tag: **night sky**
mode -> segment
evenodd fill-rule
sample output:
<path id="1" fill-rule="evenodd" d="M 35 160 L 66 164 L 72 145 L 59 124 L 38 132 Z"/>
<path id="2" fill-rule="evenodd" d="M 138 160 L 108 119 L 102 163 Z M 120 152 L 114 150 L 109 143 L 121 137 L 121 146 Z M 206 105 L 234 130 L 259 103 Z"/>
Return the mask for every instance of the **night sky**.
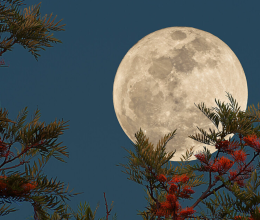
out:
<path id="1" fill-rule="evenodd" d="M 117 119 L 113 104 L 113 85 L 116 72 L 119 65 L 125 55 L 131 47 L 148 34 L 167 27 L 180 26 L 193 27 L 210 33 L 216 36 L 227 44 L 237 56 L 245 72 L 248 86 L 248 106 L 253 104 L 256 108 L 259 102 L 260 86 L 259 37 L 260 33 L 259 24 L 260 15 L 259 10 L 260 3 L 256 0 L 248 1 L 208 1 L 204 0 L 196 1 L 192 0 L 173 1 L 92 1 L 80 0 L 75 3 L 66 1 L 45 1 L 40 4 L 40 16 L 53 13 L 51 22 L 57 14 L 54 24 L 63 19 L 58 25 L 66 24 L 65 31 L 50 31 L 54 37 L 62 41 L 62 43 L 49 43 L 54 47 L 44 47 L 45 51 L 40 49 L 37 53 L 41 55 L 37 61 L 33 55 L 19 44 L 15 44 L 11 51 L 5 52 L 1 57 L 9 67 L 0 68 L 1 79 L 0 96 L 1 107 L 7 109 L 11 120 L 15 120 L 19 112 L 28 105 L 27 124 L 31 119 L 38 106 L 41 114 L 40 122 L 48 123 L 55 121 L 68 121 L 69 128 L 59 138 L 57 143 L 62 142 L 61 146 L 66 146 L 70 157 L 61 156 L 67 163 L 60 162 L 52 156 L 49 162 L 45 165 L 44 172 L 49 179 L 57 177 L 57 181 L 64 182 L 66 188 L 69 183 L 69 190 L 74 189 L 72 193 L 85 192 L 74 197 L 70 197 L 68 203 L 75 212 L 80 202 L 88 202 L 93 212 L 100 201 L 95 220 L 107 216 L 103 191 L 105 192 L 109 209 L 113 200 L 114 204 L 109 220 L 116 212 L 119 220 L 143 219 L 137 215 L 137 210 L 144 211 L 147 205 L 145 187 L 133 181 L 126 179 L 130 176 L 122 172 L 125 168 L 116 166 L 116 164 L 127 164 L 129 154 L 122 147 L 135 152 L 131 141 L 124 132 Z M 10 206 L 20 210 L 0 218 L 5 220 L 18 219 L 25 219 L 33 214 L 33 208 L 29 202 Z M 202 185 L 195 188 L 194 200 L 181 200 L 180 204 L 183 208 L 192 205 L 208 186 Z M 40 2 L 33 0 L 25 0 L 20 9 L 28 8 Z M 248 162 L 252 157 L 253 151 L 249 150 Z M 207 212 L 206 206 L 200 203 L 201 209 Z M 31 160 L 31 167 L 34 160 L 37 164 L 39 156 Z M 24 172 L 24 166 L 20 166 L 17 170 Z M 174 166 L 179 166 L 178 162 L 170 162 Z M 14 147 L 21 148 L 20 144 L 16 143 Z M 209 180 L 208 175 L 204 175 L 205 181 Z M 214 195 L 205 200 L 215 199 Z M 9 165 L 17 165 L 18 160 Z M 192 161 L 191 166 L 199 162 Z M 198 205 L 195 209 L 200 214 Z M 1 35 L 9 37 L 9 33 Z M 223 188 L 218 191 L 223 194 Z"/>

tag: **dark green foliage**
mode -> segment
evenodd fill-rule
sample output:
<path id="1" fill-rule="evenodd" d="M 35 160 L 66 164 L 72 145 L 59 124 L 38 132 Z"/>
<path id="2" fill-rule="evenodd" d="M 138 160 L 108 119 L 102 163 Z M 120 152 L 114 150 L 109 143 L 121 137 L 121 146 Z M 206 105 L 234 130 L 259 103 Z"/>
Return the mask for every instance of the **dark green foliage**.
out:
<path id="1" fill-rule="evenodd" d="M 138 155 L 136 155 L 132 152 L 127 150 L 130 154 L 128 167 L 123 165 L 121 165 L 130 171 L 123 172 L 130 175 L 129 179 L 143 185 L 143 180 L 147 181 L 151 185 L 146 185 L 148 198 L 146 198 L 150 207 L 146 207 L 148 211 L 140 212 L 137 214 L 142 216 L 144 220 L 152 220 L 157 219 L 150 211 L 152 207 L 156 207 L 157 203 L 164 201 L 166 193 L 160 183 L 156 185 L 159 181 L 154 179 L 154 175 L 164 174 L 168 179 L 177 174 L 179 175 L 186 174 L 190 178 L 186 185 L 193 187 L 203 184 L 210 184 L 211 188 L 214 187 L 217 181 L 211 182 L 211 172 L 210 175 L 210 183 L 201 181 L 203 174 L 195 179 L 194 171 L 205 171 L 202 165 L 195 164 L 194 166 L 190 166 L 188 160 L 193 154 L 192 148 L 186 152 L 186 157 L 182 155 L 185 161 L 181 158 L 180 166 L 173 169 L 171 163 L 169 168 L 162 168 L 163 165 L 169 162 L 175 152 L 172 152 L 166 155 L 165 150 L 166 144 L 173 136 L 177 129 L 173 132 L 167 135 L 157 144 L 157 148 L 154 149 L 153 144 L 149 143 L 148 140 L 140 128 L 140 131 L 135 134 L 137 141 L 134 146 Z M 199 104 L 198 107 L 214 124 L 218 128 L 219 122 L 222 122 L 222 131 L 209 130 L 211 134 L 207 134 L 207 132 L 199 128 L 197 129 L 204 135 L 196 134 L 195 136 L 191 135 L 189 137 L 197 141 L 210 145 L 214 145 L 218 142 L 223 140 L 229 134 L 237 134 L 243 137 L 254 134 L 259 138 L 260 136 L 260 125 L 254 128 L 253 123 L 260 122 L 260 108 L 258 103 L 258 110 L 251 106 L 250 106 L 246 112 L 239 111 L 238 105 L 231 95 L 227 94 L 231 104 L 225 104 L 215 100 L 215 101 L 219 108 L 211 108 L 214 109 L 218 112 L 213 114 L 210 109 L 206 108 L 202 102 L 202 108 Z M 208 208 L 211 212 L 212 217 L 206 217 L 204 212 L 195 219 L 228 219 L 243 213 L 249 216 L 249 211 L 255 210 L 254 206 L 260 203 L 260 201 L 256 195 L 251 193 L 246 197 L 242 197 L 238 188 L 231 188 L 233 193 L 239 200 L 235 203 L 237 206 L 237 210 L 231 208 L 227 203 L 231 201 L 229 197 L 222 198 L 216 191 L 223 187 L 229 187 L 228 182 L 221 178 L 223 184 L 219 187 L 207 191 L 205 195 L 196 202 L 193 207 L 195 207 L 198 203 L 212 194 L 216 195 L 216 200 L 214 204 L 206 203 Z M 205 146 L 203 153 L 208 161 L 213 157 Z M 247 206 L 244 210 L 240 202 L 246 202 Z M 216 207 L 222 207 L 221 211 L 216 211 Z M 244 148 L 240 139 L 241 150 Z M 259 162 L 256 169 L 260 169 L 260 164 Z M 140 171 L 142 167 L 145 171 L 144 172 Z M 217 158 L 220 151 L 218 151 L 216 158 Z M 254 157 L 255 157 L 260 154 L 255 154 Z M 254 180 L 256 177 L 254 172 L 254 174 Z M 155 191 L 155 197 L 153 194 Z"/>
<path id="2" fill-rule="evenodd" d="M 25 147 L 34 145 L 36 146 L 29 150 L 22 156 L 16 147 L 17 154 L 20 161 L 20 166 L 25 161 L 25 157 L 30 156 L 29 160 L 39 152 L 42 157 L 42 161 L 38 159 L 41 168 L 52 156 L 63 162 L 65 161 L 58 156 L 61 154 L 68 157 L 68 153 L 65 152 L 66 146 L 61 147 L 59 146 L 62 142 L 58 144 L 55 143 L 59 135 L 63 134 L 64 129 L 68 129 L 63 125 L 67 122 L 54 122 L 45 127 L 43 122 L 41 125 L 38 121 L 40 117 L 39 110 L 36 111 L 34 119 L 29 123 L 24 126 L 24 124 L 27 114 L 26 108 L 17 116 L 17 122 L 13 122 L 7 118 L 8 112 L 0 110 L 0 130 L 3 135 L 2 142 L 10 146 L 17 142 L 19 142 L 22 146 L 22 151 L 25 150 Z M 35 161 L 32 170 L 30 165 L 25 164 L 25 168 L 26 172 L 23 173 L 10 171 L 6 173 L 5 172 L 6 167 L 1 169 L 1 175 L 8 175 L 7 182 L 11 185 L 12 183 L 15 190 L 21 183 L 28 182 L 32 180 L 37 182 L 37 186 L 34 191 L 34 195 L 29 195 L 19 199 L 19 201 L 28 201 L 37 207 L 37 211 L 42 218 L 45 218 L 49 215 L 43 211 L 43 207 L 52 208 L 61 202 L 57 202 L 59 196 L 64 202 L 64 199 L 68 199 L 66 195 L 68 187 L 64 192 L 63 187 L 64 184 L 51 179 L 50 182 L 46 176 L 40 175 L 39 177 L 40 172 L 36 175 L 39 169 Z M 61 215 L 64 216 L 65 209 L 64 211 L 63 204 L 54 209 Z M 7 161 L 6 159 L 0 166 L 0 167 L 15 159 L 9 157 Z M 0 214 L 3 216 L 4 212 L 3 206 L 0 210 Z M 7 125 L 10 122 L 14 124 L 11 126 Z M 9 198 L 12 199 L 18 199 L 18 197 Z M 5 213 L 6 213 L 12 210 L 6 210 Z M 9 137 L 11 141 L 6 141 Z M 47 195 L 52 193 L 55 195 Z M 43 143 L 39 141 L 44 140 Z M 18 173 L 18 176 L 14 175 Z M 76 193 L 75 195 L 80 194 Z"/>
<path id="3" fill-rule="evenodd" d="M 41 55 L 35 52 L 39 51 L 38 48 L 45 49 L 41 46 L 52 47 L 48 42 L 58 43 L 57 42 L 61 43 L 63 42 L 55 38 L 52 38 L 52 34 L 48 36 L 49 30 L 58 31 L 62 31 L 66 30 L 61 28 L 67 24 L 64 24 L 57 27 L 58 23 L 64 19 L 62 19 L 54 25 L 53 23 L 57 16 L 56 16 L 52 22 L 50 22 L 52 15 L 52 13 L 46 23 L 47 13 L 43 19 L 39 18 L 40 14 L 40 8 L 39 4 L 35 7 L 31 6 L 29 9 L 25 8 L 24 11 L 24 15 L 19 13 L 17 7 L 21 5 L 21 1 L 17 0 L 3 0 L 0 2 L 5 2 L 5 4 L 0 6 L 0 22 L 5 23 L 5 25 L 0 25 L 0 33 L 6 32 L 10 32 L 11 36 L 7 39 L 5 38 L 0 44 L 1 51 L 0 56 L 7 51 L 11 51 L 14 44 L 18 43 L 30 51 L 32 55 L 34 55 L 36 60 L 38 61 L 38 56 Z M 10 4 L 11 8 L 5 6 L 7 2 Z"/>
<path id="4" fill-rule="evenodd" d="M 6 181 L 10 187 L 11 185 L 13 190 L 21 190 L 21 184 L 33 181 L 37 183 L 37 187 L 34 189 L 32 194 L 21 197 L 15 196 L 5 196 L 0 194 L 1 202 L 12 203 L 16 201 L 23 202 L 30 202 L 34 208 L 35 214 L 34 218 L 38 218 L 44 220 L 50 219 L 52 220 L 65 218 L 66 219 L 70 219 L 73 215 L 67 212 L 67 208 L 71 209 L 65 202 L 65 200 L 71 200 L 65 195 L 67 194 L 71 197 L 81 193 L 69 194 L 74 190 L 68 191 L 68 186 L 64 191 L 64 183 L 60 182 L 55 182 L 57 178 L 48 180 L 47 176 L 41 174 L 42 169 L 51 157 L 52 156 L 61 161 L 66 162 L 59 156 L 62 155 L 69 157 L 69 155 L 66 151 L 66 146 L 60 146 L 61 142 L 57 144 L 56 142 L 59 136 L 62 135 L 64 130 L 68 129 L 66 123 L 68 122 L 58 122 L 54 121 L 45 127 L 45 123 L 39 123 L 40 115 L 38 108 L 31 122 L 24 125 L 28 112 L 27 107 L 18 114 L 16 122 L 8 119 L 8 111 L 0 109 L 0 132 L 3 136 L 1 139 L 3 143 L 11 147 L 14 143 L 18 142 L 22 145 L 21 152 L 16 148 L 17 156 L 20 162 L 17 166 L 21 165 L 25 163 L 25 172 L 21 173 L 17 171 L 15 172 L 11 171 L 5 172 L 6 167 L 0 170 L 2 176 L 6 174 L 7 178 Z M 93 215 L 89 205 L 84 205 L 83 207 L 80 203 L 79 214 L 77 214 L 72 211 L 76 220 L 94 220 L 97 207 Z M 5 204 L 0 209 L 0 215 L 5 215 L 11 212 L 17 211 L 17 209 L 7 209 L 11 206 L 5 207 Z M 40 154 L 41 156 L 41 161 L 38 157 L 39 167 L 35 161 L 33 167 L 27 164 L 32 157 Z M 15 159 L 10 157 L 0 165 L 0 167 Z M 23 154 L 21 154 L 26 148 L 28 146 L 34 146 Z M 54 209 L 53 215 L 48 214 L 48 209 Z M 116 213 L 113 218 L 116 219 Z M 11 127 L 8 123 L 12 123 Z M 7 139 L 11 139 L 8 142 Z"/>

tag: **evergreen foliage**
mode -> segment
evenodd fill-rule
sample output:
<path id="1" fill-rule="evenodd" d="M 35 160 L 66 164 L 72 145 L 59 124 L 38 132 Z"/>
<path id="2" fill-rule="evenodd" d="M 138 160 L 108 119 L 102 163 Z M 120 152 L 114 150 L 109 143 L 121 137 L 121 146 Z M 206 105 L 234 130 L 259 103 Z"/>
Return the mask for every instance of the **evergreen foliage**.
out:
<path id="1" fill-rule="evenodd" d="M 5 203 L 21 202 L 30 202 L 34 208 L 35 214 L 34 218 L 55 220 L 64 218 L 69 220 L 72 216 L 72 213 L 68 213 L 67 208 L 71 209 L 65 202 L 65 200 L 70 200 L 66 194 L 71 197 L 82 193 L 69 194 L 74 190 L 68 191 L 68 186 L 64 191 L 64 183 L 55 181 L 58 178 L 48 180 L 46 175 L 41 174 L 42 169 L 51 157 L 52 155 L 58 160 L 65 162 L 60 156 L 62 155 L 67 157 L 70 155 L 66 151 L 66 146 L 60 146 L 61 142 L 57 144 L 58 135 L 62 135 L 64 130 L 68 129 L 68 125 L 64 126 L 67 122 L 62 121 L 57 123 L 56 120 L 45 127 L 45 123 L 39 123 L 40 114 L 38 109 L 36 110 L 35 115 L 32 121 L 24 125 L 28 112 L 26 106 L 24 110 L 18 114 L 16 122 L 8 119 L 8 111 L 6 110 L 0 109 L 0 132 L 3 136 L 2 143 L 10 148 L 15 142 L 19 142 L 22 147 L 20 152 L 16 147 L 17 153 L 20 163 L 13 167 L 17 167 L 25 163 L 25 172 L 13 171 L 5 172 L 6 168 L 1 168 L 6 164 L 14 160 L 14 158 L 9 158 L 0 165 L 1 176 L 7 176 L 5 183 L 15 191 L 22 191 L 21 185 L 33 181 L 37 183 L 37 185 L 32 194 L 20 196 L 15 194 L 4 195 L 0 193 L 1 204 Z M 90 220 L 94 219 L 98 206 L 93 214 L 88 204 L 83 206 L 80 202 L 78 213 L 73 212 L 73 216 L 78 220 Z M 34 166 L 31 168 L 25 158 L 29 157 L 29 160 L 41 153 L 41 161 L 38 157 L 39 167 L 34 161 Z M 18 209 L 7 209 L 11 206 L 5 207 L 6 203 L 0 208 L 0 216 L 6 215 L 17 210 Z M 34 146 L 25 153 L 21 154 L 28 146 Z M 48 209 L 54 209 L 53 215 L 48 214 Z M 8 123 L 14 123 L 10 127 Z M 116 220 L 116 213 L 113 218 Z M 11 139 L 7 143 L 7 139 Z M 103 220 L 106 218 L 102 218 L 99 220 Z"/>
<path id="2" fill-rule="evenodd" d="M 67 193 L 70 197 L 81 193 L 69 194 L 73 191 L 68 192 L 68 187 L 64 191 L 64 183 L 58 182 L 52 179 L 48 180 L 46 175 L 41 174 L 42 169 L 52 156 L 61 161 L 65 162 L 60 156 L 62 155 L 68 157 L 68 152 L 66 152 L 66 146 L 58 146 L 62 143 L 56 143 L 59 135 L 63 134 L 63 130 L 67 129 L 64 122 L 52 122 L 48 126 L 38 123 L 40 117 L 39 110 L 36 111 L 34 119 L 29 123 L 23 126 L 28 112 L 27 107 L 18 115 L 16 123 L 7 118 L 8 112 L 0 110 L 0 133 L 3 135 L 2 144 L 8 147 L 8 153 L 13 154 L 10 149 L 14 143 L 19 142 L 22 147 L 21 152 L 15 147 L 20 163 L 12 168 L 25 164 L 25 172 L 4 172 L 11 167 L 3 168 L 1 167 L 17 158 L 6 158 L 0 166 L 0 173 L 7 177 L 1 181 L 15 192 L 21 192 L 23 184 L 27 184 L 32 181 L 38 184 L 34 189 L 32 194 L 19 196 L 10 192 L 7 196 L 0 192 L 1 204 L 26 201 L 31 203 L 34 208 L 35 215 L 30 217 L 37 219 L 70 219 L 72 214 L 67 212 L 68 205 L 65 205 L 65 199 L 70 200 L 66 195 Z M 2 0 L 0 4 L 0 33 L 8 32 L 12 35 L 0 42 L 0 57 L 7 51 L 11 51 L 14 44 L 17 43 L 21 45 L 30 52 L 37 59 L 40 55 L 36 53 L 38 48 L 45 49 L 41 46 L 52 47 L 48 42 L 61 43 L 63 42 L 51 36 L 54 34 L 48 35 L 49 30 L 58 31 L 65 31 L 61 28 L 67 24 L 57 26 L 62 19 L 56 24 L 53 23 L 56 17 L 50 22 L 52 14 L 47 18 L 47 13 L 43 18 L 39 18 L 40 14 L 40 9 L 39 5 L 25 8 L 23 14 L 18 12 L 18 7 L 22 5 L 22 0 Z M 78 220 L 94 220 L 97 208 L 93 214 L 88 204 L 83 206 L 80 203 L 78 213 L 73 212 L 73 216 Z M 11 209 L 5 204 L 0 209 L 0 216 L 6 215 L 18 209 Z M 39 166 L 34 162 L 34 166 L 30 168 L 29 161 L 24 160 L 29 156 L 29 160 L 40 153 L 41 159 L 38 158 Z M 55 209 L 53 215 L 48 215 L 48 209 Z M 7 123 L 13 123 L 12 127 Z M 6 7 L 6 3 L 11 4 Z M 4 158 L 2 153 L 0 158 Z M 116 213 L 113 218 L 116 219 Z"/>
<path id="3" fill-rule="evenodd" d="M 63 42 L 51 36 L 54 34 L 48 35 L 49 30 L 58 31 L 62 31 L 66 30 L 61 28 L 67 24 L 56 27 L 61 20 L 55 24 L 53 23 L 57 16 L 50 22 L 52 16 L 52 12 L 46 23 L 47 13 L 43 18 L 39 18 L 40 14 L 40 8 L 39 4 L 35 7 L 24 8 L 24 14 L 19 14 L 17 7 L 23 4 L 20 2 L 24 0 L 3 0 L 0 2 L 5 2 L 5 5 L 0 4 L 0 21 L 5 23 L 4 25 L 0 25 L 0 33 L 8 32 L 12 35 L 8 38 L 4 38 L 2 42 L 0 42 L 0 48 L 3 49 L 0 53 L 0 57 L 5 51 L 11 51 L 14 44 L 18 43 L 34 55 L 36 60 L 38 61 L 38 56 L 41 55 L 35 52 L 39 51 L 38 48 L 45 49 L 41 46 L 52 47 L 48 42 L 59 43 Z M 6 6 L 6 2 L 9 2 L 11 8 L 7 7 Z"/>
<path id="4" fill-rule="evenodd" d="M 177 129 L 163 138 L 159 142 L 155 150 L 153 144 L 149 142 L 149 138 L 146 138 L 140 127 L 140 131 L 135 134 L 137 141 L 134 146 L 138 155 L 135 155 L 132 151 L 127 150 L 130 155 L 128 166 L 121 165 L 126 168 L 126 172 L 121 171 L 131 176 L 128 179 L 143 185 L 143 179 L 150 183 L 146 185 L 148 198 L 146 198 L 150 207 L 146 207 L 149 211 L 139 212 L 144 220 L 152 220 L 156 219 L 151 210 L 157 206 L 160 202 L 164 201 L 166 193 L 161 191 L 163 188 L 160 183 L 156 185 L 157 180 L 152 176 L 162 174 L 168 179 L 175 175 L 187 174 L 190 179 L 185 185 L 193 187 L 203 184 L 209 184 L 212 188 L 217 181 L 211 183 L 211 172 L 210 174 L 210 183 L 201 180 L 204 175 L 195 177 L 194 171 L 203 171 L 204 166 L 196 164 L 191 166 L 188 160 L 193 154 L 193 147 L 186 151 L 186 156 L 182 155 L 180 165 L 173 170 L 171 163 L 168 169 L 167 164 L 173 156 L 175 152 L 171 152 L 166 155 L 165 150 L 166 144 L 174 135 Z M 252 123 L 260 122 L 260 107 L 258 103 L 258 110 L 255 109 L 254 105 L 248 107 L 247 111 L 244 112 L 239 110 L 238 105 L 231 95 L 227 93 L 231 104 L 225 104 L 215 100 L 219 108 L 211 108 L 218 113 L 211 112 L 211 110 L 205 107 L 204 103 L 198 107 L 213 123 L 217 127 L 218 132 L 209 128 L 210 134 L 203 130 L 197 127 L 202 134 L 190 135 L 189 137 L 202 143 L 215 146 L 215 144 L 223 140 L 229 134 L 239 134 L 239 137 L 255 134 L 259 139 L 260 135 L 260 125 L 254 127 Z M 216 200 L 211 203 L 204 202 L 211 212 L 212 217 L 206 217 L 203 211 L 197 219 L 231 219 L 235 216 L 242 213 L 248 216 L 249 212 L 260 219 L 258 212 L 254 213 L 255 208 L 260 202 L 260 197 L 258 198 L 255 191 L 260 183 L 258 181 L 253 187 L 249 184 L 250 191 L 244 192 L 235 184 L 231 187 L 229 181 L 225 181 L 221 176 L 222 185 L 209 191 L 206 191 L 198 201 L 194 203 L 193 208 L 203 199 L 212 194 L 216 195 Z M 236 204 L 236 209 L 231 209 L 230 205 L 228 206 L 226 201 L 233 202 L 229 197 L 222 198 L 221 195 L 216 193 L 222 187 L 229 189 L 237 198 L 236 202 L 230 204 Z M 209 161 L 211 157 L 210 152 L 205 146 L 203 153 Z M 252 173 L 251 180 L 256 181 L 256 171 Z M 222 122 L 222 131 L 218 130 L 219 122 Z M 216 211 L 216 207 L 223 207 L 220 213 Z M 240 144 L 242 150 L 244 148 L 240 138 Z M 247 204 L 246 208 L 242 207 L 243 202 Z M 260 164 L 259 162 L 256 168 L 259 170 Z M 146 171 L 140 171 L 142 167 Z M 161 167 L 166 164 L 165 168 Z M 219 151 L 216 156 L 218 158 Z M 257 156 L 255 152 L 254 157 Z M 248 195 L 243 197 L 244 194 Z"/>

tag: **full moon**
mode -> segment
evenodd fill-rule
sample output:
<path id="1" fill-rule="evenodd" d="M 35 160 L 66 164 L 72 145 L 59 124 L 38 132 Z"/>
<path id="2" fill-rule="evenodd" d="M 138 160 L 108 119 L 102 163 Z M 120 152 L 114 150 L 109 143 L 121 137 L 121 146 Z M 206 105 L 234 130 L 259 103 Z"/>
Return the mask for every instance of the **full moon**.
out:
<path id="1" fill-rule="evenodd" d="M 139 41 L 126 53 L 119 66 L 114 80 L 113 89 L 113 102 L 116 115 L 119 122 L 123 130 L 134 144 L 136 141 L 135 134 L 141 129 L 153 144 L 155 149 L 161 138 L 177 129 L 175 135 L 166 145 L 166 153 L 177 150 L 171 161 L 181 161 L 182 155 L 185 155 L 187 150 L 194 146 L 194 153 L 189 160 L 197 160 L 194 154 L 204 150 L 203 146 L 207 147 L 212 154 L 217 150 L 214 146 L 201 143 L 188 137 L 189 135 L 202 134 L 197 128 L 197 126 L 209 133 L 209 128 L 213 129 L 217 132 L 222 130 L 221 122 L 218 129 L 194 104 L 198 105 L 204 102 L 207 108 L 218 107 L 214 100 L 216 99 L 226 103 L 230 103 L 226 92 L 230 93 L 237 102 L 241 112 L 247 109 L 248 91 L 246 77 L 240 62 L 230 47 L 217 37 L 205 31 L 190 27 L 169 27 L 154 32 L 146 36 Z M 230 134 L 225 137 L 226 141 L 235 134 Z"/>

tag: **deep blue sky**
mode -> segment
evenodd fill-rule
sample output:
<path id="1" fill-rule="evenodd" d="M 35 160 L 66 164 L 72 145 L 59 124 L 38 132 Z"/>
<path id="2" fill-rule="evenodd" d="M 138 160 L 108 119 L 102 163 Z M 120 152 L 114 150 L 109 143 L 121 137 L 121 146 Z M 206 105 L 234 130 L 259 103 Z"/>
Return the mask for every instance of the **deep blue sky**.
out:
<path id="1" fill-rule="evenodd" d="M 29 113 L 26 122 L 29 122 L 38 106 L 41 114 L 40 122 L 49 123 L 58 120 L 68 121 L 69 129 L 58 139 L 58 143 L 62 141 L 69 153 L 69 158 L 63 157 L 67 163 L 63 163 L 53 158 L 46 164 L 44 172 L 49 178 L 54 178 L 69 185 L 69 190 L 74 189 L 73 193 L 80 192 L 84 193 L 74 197 L 67 203 L 76 211 L 79 202 L 87 201 L 94 212 L 98 202 L 101 202 L 96 215 L 96 219 L 106 216 L 103 192 L 105 192 L 109 208 L 113 200 L 115 205 L 109 218 L 110 220 L 116 211 L 119 220 L 143 219 L 137 215 L 137 210 L 144 211 L 147 203 L 143 186 L 127 179 L 130 176 L 122 172 L 125 168 L 116 166 L 116 164 L 127 164 L 129 159 L 123 158 L 129 155 L 122 147 L 134 151 L 134 146 L 122 129 L 115 114 L 113 103 L 113 83 L 118 66 L 129 49 L 141 39 L 152 32 L 168 27 L 179 26 L 192 27 L 206 31 L 218 37 L 231 48 L 238 58 L 245 72 L 248 85 L 248 105 L 256 105 L 259 101 L 260 87 L 259 37 L 260 33 L 259 24 L 259 9 L 260 3 L 256 1 L 209 1 L 205 0 L 159 1 L 93 1 L 79 0 L 76 5 L 71 1 L 64 1 L 43 1 L 40 10 L 41 16 L 53 14 L 51 21 L 57 15 L 55 23 L 63 19 L 58 25 L 66 24 L 65 31 L 53 32 L 53 37 L 60 39 L 63 43 L 51 43 L 52 47 L 38 52 L 41 56 L 36 60 L 28 50 L 17 44 L 2 56 L 10 67 L 6 68 L 0 68 L 1 78 L 0 96 L 1 106 L 9 111 L 9 118 L 15 120 L 19 111 L 28 106 Z M 33 214 L 33 209 L 29 203 L 21 203 L 19 207 L 14 203 L 13 207 L 21 209 L 0 219 L 25 219 Z M 205 185 L 196 188 L 193 198 L 198 198 L 205 189 Z M 21 9 L 40 3 L 34 0 L 24 0 L 25 5 L 20 7 Z M 184 207 L 193 204 L 196 200 L 185 200 L 180 203 Z M 180 165 L 176 162 L 170 162 L 175 166 Z M 23 172 L 25 168 L 21 166 L 19 170 Z M 200 206 L 206 211 L 205 207 L 202 203 Z M 201 213 L 197 205 L 196 210 Z M 21 147 L 17 142 L 16 147 Z M 204 177 L 208 181 L 208 175 Z"/>

